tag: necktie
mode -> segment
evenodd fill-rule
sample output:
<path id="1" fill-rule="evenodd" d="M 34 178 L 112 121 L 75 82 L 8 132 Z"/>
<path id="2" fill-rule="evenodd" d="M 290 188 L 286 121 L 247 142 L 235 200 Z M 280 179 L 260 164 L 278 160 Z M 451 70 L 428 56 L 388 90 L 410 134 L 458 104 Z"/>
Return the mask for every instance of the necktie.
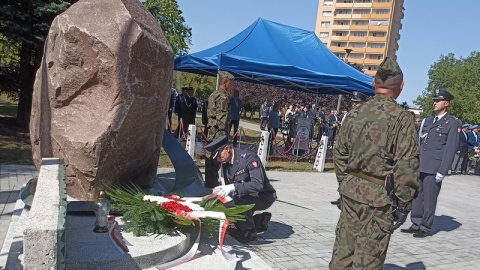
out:
<path id="1" fill-rule="evenodd" d="M 434 119 L 434 123 L 436 123 L 438 121 L 438 117 L 436 116 Z"/>

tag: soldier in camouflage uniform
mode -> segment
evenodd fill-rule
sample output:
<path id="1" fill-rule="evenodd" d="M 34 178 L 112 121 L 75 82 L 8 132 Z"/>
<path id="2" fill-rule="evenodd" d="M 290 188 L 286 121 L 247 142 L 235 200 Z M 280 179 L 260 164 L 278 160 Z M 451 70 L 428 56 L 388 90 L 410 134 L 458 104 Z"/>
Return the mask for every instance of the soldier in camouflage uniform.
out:
<path id="1" fill-rule="evenodd" d="M 395 100 L 399 95 L 403 87 L 403 73 L 395 60 L 387 57 L 380 66 L 375 76 L 372 84 L 375 90 L 375 97 L 362 105 L 350 111 L 337 137 L 337 146 L 333 149 L 335 170 L 339 184 L 339 192 L 341 196 L 341 213 L 336 229 L 336 235 L 330 269 L 381 269 L 385 260 L 394 220 L 394 212 L 392 206 L 392 201 L 385 188 L 385 180 L 387 175 L 393 174 L 395 180 L 393 191 L 398 198 L 398 202 L 404 213 L 408 214 L 418 189 L 419 163 L 418 157 L 417 136 L 412 115 L 397 104 Z"/>
<path id="2" fill-rule="evenodd" d="M 231 82 L 234 80 L 234 76 L 230 73 L 225 71 L 219 71 L 218 75 L 219 79 L 219 88 L 211 94 L 208 99 L 208 106 L 207 113 L 208 121 L 207 125 L 208 133 L 208 142 L 211 142 L 220 136 L 225 135 L 228 137 L 229 133 L 230 113 L 228 92 L 230 89 Z M 218 185 L 219 176 L 218 172 L 221 166 L 222 165 L 210 156 L 206 159 L 205 166 L 205 183 L 206 187 L 213 188 Z"/>

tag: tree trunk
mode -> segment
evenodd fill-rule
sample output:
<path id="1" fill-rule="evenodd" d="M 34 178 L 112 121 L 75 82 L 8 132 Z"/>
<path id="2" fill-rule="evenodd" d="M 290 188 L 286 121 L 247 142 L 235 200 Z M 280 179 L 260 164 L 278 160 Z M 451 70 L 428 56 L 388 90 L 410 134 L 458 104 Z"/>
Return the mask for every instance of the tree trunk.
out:
<path id="1" fill-rule="evenodd" d="M 34 61 L 33 56 L 34 51 L 33 46 L 24 42 L 21 47 L 20 52 L 20 61 L 19 76 L 21 85 L 20 88 L 19 99 L 17 111 L 17 124 L 22 127 L 27 128 L 29 124 L 31 111 L 32 99 L 33 88 L 35 72 L 34 74 L 34 67 L 31 63 Z"/>

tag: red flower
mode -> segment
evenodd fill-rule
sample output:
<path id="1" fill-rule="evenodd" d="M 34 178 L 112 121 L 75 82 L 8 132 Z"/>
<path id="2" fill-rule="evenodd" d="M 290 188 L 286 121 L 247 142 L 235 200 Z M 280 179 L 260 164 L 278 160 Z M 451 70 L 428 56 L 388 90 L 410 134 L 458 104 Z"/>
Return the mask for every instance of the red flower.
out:
<path id="1" fill-rule="evenodd" d="M 162 207 L 168 211 L 174 212 L 174 213 L 178 210 L 180 210 L 186 212 L 190 212 L 193 210 L 189 208 L 189 207 L 179 203 L 176 201 L 168 201 L 170 202 L 165 202 L 161 204 Z"/>

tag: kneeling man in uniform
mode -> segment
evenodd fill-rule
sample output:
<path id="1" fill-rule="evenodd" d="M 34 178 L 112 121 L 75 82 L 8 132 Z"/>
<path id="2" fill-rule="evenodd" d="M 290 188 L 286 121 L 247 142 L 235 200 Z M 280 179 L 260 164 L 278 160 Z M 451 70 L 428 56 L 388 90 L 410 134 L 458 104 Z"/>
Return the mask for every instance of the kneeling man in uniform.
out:
<path id="1" fill-rule="evenodd" d="M 251 151 L 233 147 L 229 144 L 226 136 L 222 136 L 205 146 L 206 150 L 212 153 L 212 158 L 217 160 L 221 165 L 221 175 L 223 176 L 225 183 L 213 189 L 213 193 L 224 197 L 231 196 L 236 206 L 237 205 L 255 204 L 253 208 L 245 213 L 245 221 L 240 221 L 235 223 L 235 228 L 228 229 L 228 233 L 241 243 L 246 243 L 257 239 L 257 233 L 263 232 L 267 230 L 271 214 L 267 212 L 253 216 L 254 212 L 268 209 L 273 204 L 276 199 L 276 192 L 270 183 L 259 157 Z"/>

